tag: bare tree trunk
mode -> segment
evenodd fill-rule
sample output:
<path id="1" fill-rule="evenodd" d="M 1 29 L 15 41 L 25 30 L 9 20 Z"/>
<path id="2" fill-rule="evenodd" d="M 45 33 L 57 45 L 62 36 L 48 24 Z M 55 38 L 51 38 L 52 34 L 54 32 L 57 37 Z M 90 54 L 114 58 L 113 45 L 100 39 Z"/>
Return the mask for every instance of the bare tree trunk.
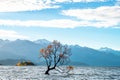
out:
<path id="1" fill-rule="evenodd" d="M 45 72 L 46 75 L 49 75 L 50 68 L 49 70 L 48 68 Z"/>
<path id="2" fill-rule="evenodd" d="M 51 67 L 53 68 L 48 68 L 45 72 L 46 75 L 49 75 L 49 71 L 55 69 L 55 67 Z"/>

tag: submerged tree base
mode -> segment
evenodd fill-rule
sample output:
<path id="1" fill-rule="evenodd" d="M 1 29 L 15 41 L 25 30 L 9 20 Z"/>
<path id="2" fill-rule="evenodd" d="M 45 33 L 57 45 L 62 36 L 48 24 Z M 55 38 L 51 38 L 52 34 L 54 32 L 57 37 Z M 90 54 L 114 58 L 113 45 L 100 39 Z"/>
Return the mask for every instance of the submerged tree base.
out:
<path id="1" fill-rule="evenodd" d="M 55 66 L 51 68 L 48 67 L 48 68 L 45 72 L 46 75 L 50 75 L 49 72 L 50 70 L 54 70 L 56 66 Z"/>
<path id="2" fill-rule="evenodd" d="M 45 75 L 50 75 L 49 72 L 49 71 L 48 69 L 45 73 Z"/>
<path id="3" fill-rule="evenodd" d="M 48 73 L 52 70 L 55 70 L 62 74 L 69 75 L 69 73 L 72 69 L 73 71 L 73 66 L 67 66 L 66 69 L 63 69 L 59 67 L 55 67 L 49 68 L 45 71 L 45 75 L 51 75 Z M 64 67 L 63 66 L 63 68 L 64 68 Z"/>

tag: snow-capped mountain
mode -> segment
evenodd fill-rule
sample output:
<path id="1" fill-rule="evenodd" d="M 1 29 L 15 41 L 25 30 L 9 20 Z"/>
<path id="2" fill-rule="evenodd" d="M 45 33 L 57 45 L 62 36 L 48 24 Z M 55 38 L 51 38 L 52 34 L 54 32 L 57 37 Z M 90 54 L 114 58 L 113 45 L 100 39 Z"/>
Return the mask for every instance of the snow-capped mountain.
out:
<path id="1" fill-rule="evenodd" d="M 113 49 L 106 47 L 102 47 L 98 50 L 103 51 L 109 52 L 114 50 Z"/>
<path id="2" fill-rule="evenodd" d="M 106 53 L 112 53 L 116 55 L 119 55 L 120 57 L 120 51 L 111 49 L 112 48 L 105 47 L 103 47 L 98 50 Z"/>
<path id="3" fill-rule="evenodd" d="M 49 41 L 45 39 L 40 39 L 32 42 L 35 42 L 33 43 L 39 44 L 45 46 L 51 43 L 49 42 L 51 41 Z"/>
<path id="4" fill-rule="evenodd" d="M 36 63 L 40 63 L 39 54 L 40 54 L 39 50 L 44 47 L 48 45 L 51 42 L 44 39 L 36 40 L 37 41 L 22 40 L 18 39 L 14 41 L 10 41 L 0 40 L 0 60 L 11 59 L 23 59 L 32 61 Z M 71 62 L 75 62 L 79 64 L 82 63 L 87 65 L 96 66 L 120 66 L 120 55 L 115 55 L 118 54 L 120 54 L 120 51 L 117 51 L 117 53 L 116 52 L 115 50 L 104 48 L 103 50 L 103 48 L 99 50 L 97 50 L 90 48 L 86 47 L 82 47 L 78 45 L 70 45 L 72 54 L 73 55 L 69 58 L 71 58 Z"/>

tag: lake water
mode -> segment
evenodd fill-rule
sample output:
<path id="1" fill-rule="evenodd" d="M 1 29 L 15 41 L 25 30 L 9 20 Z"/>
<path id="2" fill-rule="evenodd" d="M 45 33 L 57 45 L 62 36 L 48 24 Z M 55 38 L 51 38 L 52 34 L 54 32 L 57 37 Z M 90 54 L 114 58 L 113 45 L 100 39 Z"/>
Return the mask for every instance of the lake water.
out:
<path id="1" fill-rule="evenodd" d="M 58 73 L 60 72 L 54 71 L 54 70 L 50 72 L 52 74 L 48 75 L 44 75 L 44 73 L 46 69 L 46 67 L 42 66 L 26 66 L 22 67 L 16 66 L 0 66 L 0 80 L 120 80 L 120 67 L 74 67 L 74 70 L 69 73 L 72 75 L 66 75 Z"/>

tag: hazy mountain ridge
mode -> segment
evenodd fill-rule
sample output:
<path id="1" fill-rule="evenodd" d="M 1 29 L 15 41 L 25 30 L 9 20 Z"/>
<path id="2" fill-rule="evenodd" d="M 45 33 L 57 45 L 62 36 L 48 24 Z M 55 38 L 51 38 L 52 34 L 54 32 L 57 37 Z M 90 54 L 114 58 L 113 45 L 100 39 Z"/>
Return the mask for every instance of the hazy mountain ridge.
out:
<path id="1" fill-rule="evenodd" d="M 6 44 L 10 42 L 9 40 L 4 40 L 0 39 L 0 47 L 1 47 Z"/>
<path id="2" fill-rule="evenodd" d="M 7 42 L 4 40 L 0 40 L 0 60 L 11 59 L 23 59 L 30 60 L 36 63 L 40 63 L 39 60 L 40 60 L 39 57 L 39 50 L 43 47 L 47 46 L 50 42 L 50 41 L 44 39 L 36 40 L 37 41 L 22 40 L 16 39 L 18 40 L 12 41 L 7 40 Z M 72 54 L 71 59 L 72 62 L 74 62 L 78 63 L 78 65 L 82 63 L 83 64 L 95 66 L 120 66 L 120 56 L 115 54 L 117 54 L 120 54 L 120 51 L 117 51 L 117 53 L 116 52 L 115 50 L 110 49 L 109 51 L 100 49 L 101 50 L 97 50 L 90 48 L 86 47 L 82 47 L 78 45 L 70 45 Z"/>
<path id="3" fill-rule="evenodd" d="M 120 51 L 116 50 L 106 47 L 103 47 L 98 50 L 106 53 L 112 53 L 120 56 Z"/>
<path id="4" fill-rule="evenodd" d="M 119 61 L 120 63 L 120 56 L 117 55 L 112 53 L 108 53 L 97 50 L 90 48 L 85 47 L 81 47 L 77 48 L 79 47 L 75 48 L 73 45 L 72 50 L 73 55 L 71 57 L 73 61 L 75 61 L 80 60 L 80 61 L 89 65 L 96 66 L 119 66 L 120 65 Z"/>

